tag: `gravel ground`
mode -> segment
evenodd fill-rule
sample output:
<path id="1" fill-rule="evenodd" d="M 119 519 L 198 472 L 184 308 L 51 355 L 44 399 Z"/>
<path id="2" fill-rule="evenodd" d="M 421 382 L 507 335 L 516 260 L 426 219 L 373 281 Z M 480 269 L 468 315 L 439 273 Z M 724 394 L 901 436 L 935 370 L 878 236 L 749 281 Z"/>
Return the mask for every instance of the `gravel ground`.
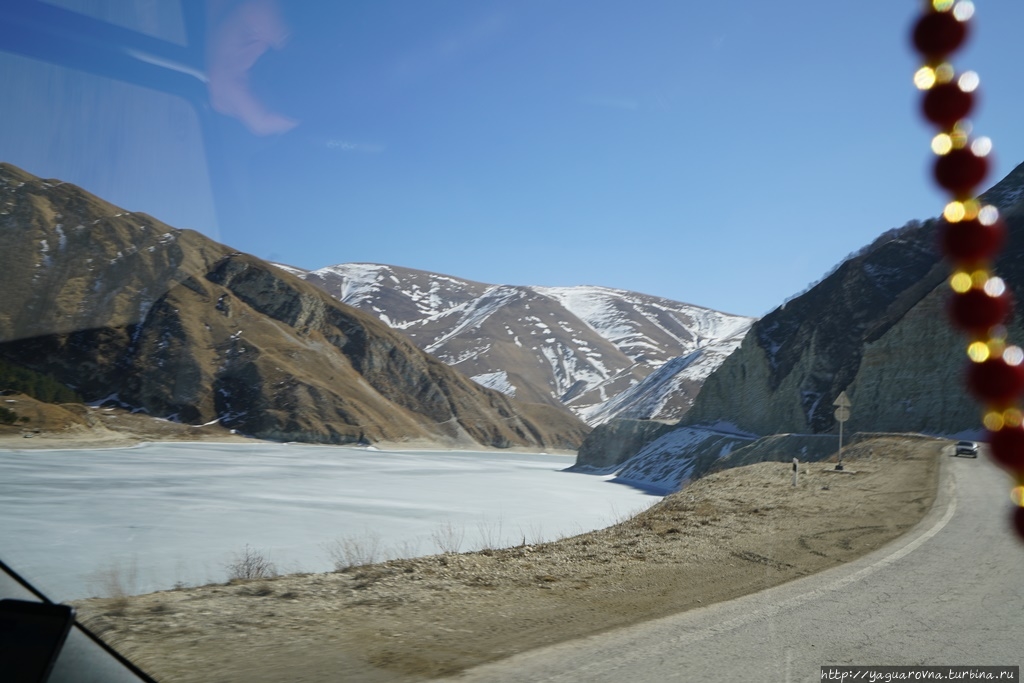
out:
<path id="1" fill-rule="evenodd" d="M 640 514 L 609 528 L 549 543 L 385 562 L 326 573 L 248 580 L 131 597 L 121 596 L 76 602 L 81 620 L 161 681 L 417 681 L 453 673 L 524 650 L 587 635 L 754 592 L 853 559 L 901 535 L 921 519 L 934 501 L 941 455 L 948 452 L 948 442 L 909 436 L 868 440 L 844 450 L 844 473 L 825 463 L 802 465 L 799 486 L 793 487 L 791 463 L 759 463 L 709 475 Z"/>

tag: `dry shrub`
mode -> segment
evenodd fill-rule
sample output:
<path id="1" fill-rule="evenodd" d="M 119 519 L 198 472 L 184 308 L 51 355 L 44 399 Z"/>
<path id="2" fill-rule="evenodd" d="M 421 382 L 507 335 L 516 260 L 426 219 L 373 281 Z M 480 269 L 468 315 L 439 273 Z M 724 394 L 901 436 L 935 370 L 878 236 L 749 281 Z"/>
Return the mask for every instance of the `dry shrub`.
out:
<path id="1" fill-rule="evenodd" d="M 381 537 L 379 533 L 367 530 L 362 536 L 347 536 L 323 545 L 329 556 L 336 571 L 343 571 L 350 568 L 374 564 L 380 559 L 381 549 Z"/>
<path id="2" fill-rule="evenodd" d="M 431 533 L 431 537 L 435 545 L 442 553 L 449 554 L 454 554 L 458 553 L 461 547 L 464 536 L 464 529 L 458 528 L 449 520 L 447 521 L 438 525 Z"/>
<path id="3" fill-rule="evenodd" d="M 268 560 L 262 551 L 252 548 L 247 544 L 242 552 L 236 555 L 234 561 L 226 564 L 229 580 L 243 580 L 273 578 L 277 576 L 276 566 Z"/>
<path id="4" fill-rule="evenodd" d="M 112 563 L 90 575 L 90 582 L 95 590 L 103 597 L 109 598 L 109 614 L 117 616 L 123 615 L 128 605 L 128 598 L 138 592 L 138 576 L 137 561 L 133 559 L 130 563 Z"/>

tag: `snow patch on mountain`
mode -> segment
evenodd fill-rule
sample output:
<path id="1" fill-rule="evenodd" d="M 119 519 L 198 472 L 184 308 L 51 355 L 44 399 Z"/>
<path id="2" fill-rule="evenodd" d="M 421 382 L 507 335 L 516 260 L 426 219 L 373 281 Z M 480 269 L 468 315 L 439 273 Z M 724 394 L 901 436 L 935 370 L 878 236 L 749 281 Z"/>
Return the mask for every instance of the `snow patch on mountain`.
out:
<path id="1" fill-rule="evenodd" d="M 485 373 L 472 376 L 472 380 L 483 386 L 500 392 L 514 398 L 516 393 L 516 387 L 510 382 L 507 371 L 498 371 L 497 372 Z"/>
<path id="2" fill-rule="evenodd" d="M 759 437 L 730 430 L 726 431 L 707 427 L 685 427 L 668 432 L 649 444 L 628 460 L 618 472 L 615 480 L 656 490 L 667 494 L 680 489 L 691 476 L 700 454 L 713 453 L 720 459 L 737 449 L 754 442 Z"/>
<path id="3" fill-rule="evenodd" d="M 672 420 L 687 410 L 700 383 L 734 346 L 717 346 L 724 338 L 741 337 L 754 320 L 630 291 L 594 286 L 566 287 L 529 287 L 485 284 L 429 272 L 377 264 L 348 263 L 306 272 L 285 266 L 279 266 L 314 283 L 347 304 L 358 307 L 406 334 L 416 345 L 485 385 L 526 400 L 566 406 L 595 425 L 621 413 Z M 668 362 L 672 371 L 659 373 L 650 385 L 642 380 Z M 516 376 L 515 388 L 507 379 Z M 691 357 L 688 363 L 673 359 Z M 630 408 L 635 399 L 642 405 Z"/>
<path id="4" fill-rule="evenodd" d="M 449 317 L 453 319 L 448 331 L 426 346 L 425 350 L 430 353 L 437 351 L 444 343 L 466 331 L 478 328 L 486 320 L 513 300 L 523 295 L 517 288 L 504 286 L 492 286 L 481 297 L 434 315 L 428 316 L 426 321 L 433 321 Z"/>
<path id="5" fill-rule="evenodd" d="M 302 269 L 297 268 L 288 265 L 274 262 L 272 265 L 284 271 L 297 277 L 304 278 L 309 272 Z"/>
<path id="6" fill-rule="evenodd" d="M 739 347 L 748 327 L 741 327 L 737 333 L 730 337 L 709 343 L 686 355 L 670 359 L 639 383 L 623 391 L 609 400 L 578 410 L 579 415 L 591 426 L 602 424 L 613 418 L 651 419 L 674 420 L 681 418 L 693 403 L 696 392 L 686 388 L 700 387 L 710 374 L 733 352 Z"/>
<path id="7" fill-rule="evenodd" d="M 673 344 L 688 353 L 714 340 L 737 335 L 750 327 L 753 319 L 629 291 L 596 286 L 572 287 L 533 287 L 534 291 L 556 300 L 600 335 L 617 346 L 636 362 L 645 361 L 653 367 L 663 364 L 670 356 L 684 354 L 664 354 L 665 348 Z"/>
<path id="8" fill-rule="evenodd" d="M 336 296 L 344 303 L 357 307 L 373 298 L 374 294 L 380 290 L 381 271 L 368 264 L 351 264 Z"/>
<path id="9" fill-rule="evenodd" d="M 685 356 L 679 356 L 662 365 L 641 382 L 618 394 L 611 399 L 601 403 L 597 403 L 580 410 L 579 414 L 591 426 L 601 425 L 614 417 L 647 418 L 653 415 L 661 416 L 662 410 L 669 398 L 677 387 L 681 373 L 702 356 L 703 350 L 697 350 Z"/>

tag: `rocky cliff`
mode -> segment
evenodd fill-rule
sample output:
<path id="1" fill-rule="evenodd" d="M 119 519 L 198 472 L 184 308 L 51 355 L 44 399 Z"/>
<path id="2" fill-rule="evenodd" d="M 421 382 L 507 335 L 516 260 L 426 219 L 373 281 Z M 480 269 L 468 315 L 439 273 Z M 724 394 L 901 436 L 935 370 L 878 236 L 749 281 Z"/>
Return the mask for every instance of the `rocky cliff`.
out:
<path id="1" fill-rule="evenodd" d="M 672 430 L 674 425 L 658 421 L 618 418 L 595 427 L 577 453 L 577 459 L 573 469 L 580 471 L 596 471 L 614 467 L 622 463 L 637 452 L 645 444 L 653 441 L 666 432 Z"/>
<path id="2" fill-rule="evenodd" d="M 506 396 L 477 385 L 421 351 L 373 317 L 342 304 L 315 287 L 256 258 L 235 252 L 192 231 L 173 229 L 144 214 L 127 212 L 68 184 L 40 179 L 5 163 L 0 168 L 0 304 L 0 358 L 45 373 L 74 388 L 88 400 L 105 400 L 154 415 L 192 423 L 217 422 L 256 437 L 329 443 L 421 439 L 473 445 L 575 448 L 588 429 L 572 416 L 541 406 L 520 407 Z"/>
<path id="3" fill-rule="evenodd" d="M 962 388 L 961 375 L 965 361 L 963 338 L 950 327 L 944 311 L 949 270 L 936 247 L 937 220 L 888 233 L 845 263 L 811 290 L 771 312 L 755 324 L 741 346 L 707 381 L 685 421 L 689 425 L 725 420 L 755 434 L 833 432 L 836 428 L 833 402 L 844 389 L 853 403 L 848 429 L 852 431 L 919 431 L 937 434 L 951 434 L 978 428 L 978 409 Z M 984 199 L 1000 207 L 1011 236 L 995 267 L 1020 302 L 1024 293 L 1024 213 L 1020 199 L 1024 190 L 1024 164 L 984 195 Z M 1009 326 L 1011 340 L 1023 341 L 1018 316 Z"/>
<path id="4" fill-rule="evenodd" d="M 744 444 L 727 434 L 741 434 L 750 439 L 777 434 L 836 434 L 833 401 L 845 390 L 853 405 L 846 432 L 918 432 L 947 435 L 980 430 L 978 408 L 964 390 L 961 377 L 966 360 L 963 338 L 950 328 L 944 309 L 947 292 L 948 265 L 941 259 L 936 244 L 937 220 L 889 231 L 846 261 L 812 289 L 787 302 L 754 324 L 740 346 L 705 382 L 692 407 L 677 428 L 640 445 L 619 471 L 620 478 L 637 478 L 672 489 L 693 473 L 703 471 Z M 998 206 L 1009 227 L 1009 239 L 995 267 L 1018 301 L 1024 301 L 1024 173 L 1023 164 L 983 195 L 983 200 Z M 603 444 L 604 434 L 596 430 L 579 451 L 592 458 L 604 448 L 620 457 L 614 443 Z M 1008 325 L 1010 343 L 1024 344 L 1024 334 L 1019 313 Z"/>
<path id="5" fill-rule="evenodd" d="M 740 346 L 707 381 L 685 421 L 689 424 L 726 420 L 746 431 L 759 434 L 790 433 L 817 433 L 830 430 L 834 424 L 832 403 L 841 391 L 848 389 L 861 368 L 866 346 L 886 335 L 919 301 L 943 282 L 947 273 L 932 242 L 933 223 L 915 226 L 849 260 L 807 293 L 772 311 L 756 324 Z"/>

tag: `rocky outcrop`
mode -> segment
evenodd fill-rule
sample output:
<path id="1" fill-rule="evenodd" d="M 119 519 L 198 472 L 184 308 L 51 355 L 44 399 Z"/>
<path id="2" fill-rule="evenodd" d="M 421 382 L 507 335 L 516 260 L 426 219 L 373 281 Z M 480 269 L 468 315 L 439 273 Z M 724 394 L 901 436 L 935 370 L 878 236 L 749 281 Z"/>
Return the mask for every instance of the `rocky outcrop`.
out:
<path id="1" fill-rule="evenodd" d="M 744 430 L 759 434 L 824 432 L 834 427 L 833 400 L 852 383 L 861 366 L 865 346 L 881 337 L 897 324 L 920 300 L 943 281 L 947 271 L 940 262 L 931 237 L 934 225 L 930 223 L 910 228 L 906 232 L 843 263 L 833 274 L 802 296 L 779 307 L 756 323 L 741 345 L 706 382 L 685 420 L 689 424 L 727 420 Z"/>
<path id="2" fill-rule="evenodd" d="M 936 434 L 952 434 L 977 427 L 977 409 L 962 387 L 961 375 L 964 363 L 963 338 L 951 329 L 943 309 L 947 294 L 948 265 L 940 259 L 935 246 L 936 220 L 889 234 L 847 261 L 817 286 L 758 321 L 739 349 L 707 381 L 685 421 L 688 425 L 724 419 L 752 433 L 824 433 L 836 430 L 833 402 L 844 389 L 853 403 L 849 431 L 921 431 Z M 1020 203 L 1024 164 L 983 196 L 1000 207 L 1012 236 L 996 267 L 1019 302 L 1024 291 L 1024 218 Z M 1018 317 L 1009 327 L 1011 339 L 1022 340 Z"/>
<path id="3" fill-rule="evenodd" d="M 640 446 L 619 472 L 619 476 L 641 476 L 650 481 L 679 482 L 701 470 L 704 460 L 725 458 L 736 446 L 724 451 L 713 426 L 724 422 L 732 430 L 754 436 L 781 434 L 835 434 L 834 401 L 845 390 L 853 405 L 846 432 L 920 432 L 947 436 L 979 429 L 978 407 L 963 389 L 964 339 L 950 327 L 945 312 L 947 266 L 936 249 L 937 220 L 888 232 L 845 262 L 816 286 L 757 321 L 740 346 L 705 382 L 693 405 L 676 429 Z M 1024 168 L 1022 164 L 982 197 L 1000 208 L 1011 235 L 995 267 L 1019 303 L 1024 295 Z M 1024 332 L 1019 314 L 1008 325 L 1010 343 L 1024 344 Z M 592 454 L 604 448 L 602 433 L 595 431 L 580 449 Z"/>
<path id="4" fill-rule="evenodd" d="M 944 309 L 946 290 L 943 286 L 931 292 L 906 314 L 904 319 L 880 337 L 865 344 L 858 372 L 846 391 L 855 407 L 846 426 L 848 431 L 878 430 L 931 433 L 951 435 L 979 428 L 978 406 L 963 388 L 961 376 L 965 359 L 963 339 L 948 324 Z"/>
<path id="5" fill-rule="evenodd" d="M 640 447 L 673 428 L 672 424 L 649 420 L 613 419 L 595 428 L 577 453 L 577 459 L 573 469 L 586 470 L 603 469 L 619 465 L 638 451 Z"/>
<path id="6" fill-rule="evenodd" d="M 0 289 L 8 294 L 0 304 L 0 357 L 55 377 L 91 400 L 106 400 L 155 415 L 192 423 L 216 422 L 260 438 L 330 443 L 422 439 L 468 445 L 576 448 L 588 429 L 571 415 L 521 406 L 504 395 L 477 385 L 420 350 L 373 317 L 346 306 L 315 287 L 256 258 L 233 251 L 194 232 L 171 228 L 148 216 L 125 212 L 71 185 L 38 179 L 7 164 L 0 166 L 0 191 L 6 207 L 0 216 Z"/>

